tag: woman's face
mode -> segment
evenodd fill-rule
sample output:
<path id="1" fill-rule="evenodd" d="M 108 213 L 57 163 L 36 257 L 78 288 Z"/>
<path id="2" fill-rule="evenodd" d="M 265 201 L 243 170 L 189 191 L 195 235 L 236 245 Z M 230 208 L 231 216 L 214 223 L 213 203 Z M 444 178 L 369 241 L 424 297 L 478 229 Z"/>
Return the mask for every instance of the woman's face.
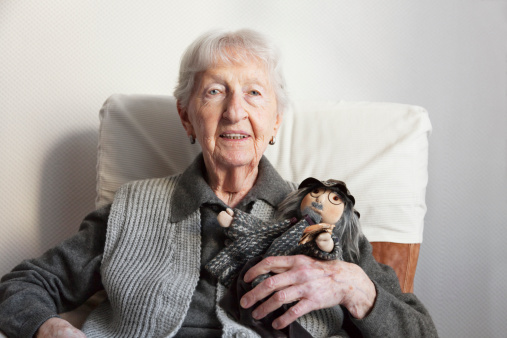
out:
<path id="1" fill-rule="evenodd" d="M 216 166 L 207 170 L 212 170 L 220 168 L 229 169 L 233 167 L 247 166 L 256 167 L 270 140 L 277 133 L 281 120 L 281 114 L 277 115 L 277 102 L 274 90 L 271 85 L 265 67 L 256 60 L 246 64 L 220 64 L 199 74 L 186 110 L 179 107 L 179 111 L 182 122 L 188 135 L 195 135 L 201 146 L 207 165 Z"/>

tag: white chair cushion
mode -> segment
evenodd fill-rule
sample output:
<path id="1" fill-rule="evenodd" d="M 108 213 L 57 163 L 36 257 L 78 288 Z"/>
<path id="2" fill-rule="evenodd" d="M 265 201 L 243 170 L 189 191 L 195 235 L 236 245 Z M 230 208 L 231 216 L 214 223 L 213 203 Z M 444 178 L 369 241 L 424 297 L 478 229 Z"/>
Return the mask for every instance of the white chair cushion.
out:
<path id="1" fill-rule="evenodd" d="M 279 132 L 276 145 L 269 147 L 265 154 L 284 179 L 299 182 L 310 175 L 320 179 L 334 178 L 345 181 L 356 200 L 356 209 L 360 212 L 363 231 L 370 241 L 384 241 L 402 243 L 421 243 L 426 209 L 425 194 L 427 182 L 428 137 L 431 131 L 431 125 L 427 113 L 423 108 L 404 104 L 357 102 L 304 102 L 296 101 L 291 109 L 284 114 L 284 121 Z M 100 113 L 101 121 L 98 154 L 97 207 L 111 202 L 118 187 L 127 181 L 151 177 L 161 177 L 182 172 L 201 150 L 198 144 L 190 145 L 178 116 L 174 98 L 169 96 L 125 95 L 116 94 L 107 99 Z"/>

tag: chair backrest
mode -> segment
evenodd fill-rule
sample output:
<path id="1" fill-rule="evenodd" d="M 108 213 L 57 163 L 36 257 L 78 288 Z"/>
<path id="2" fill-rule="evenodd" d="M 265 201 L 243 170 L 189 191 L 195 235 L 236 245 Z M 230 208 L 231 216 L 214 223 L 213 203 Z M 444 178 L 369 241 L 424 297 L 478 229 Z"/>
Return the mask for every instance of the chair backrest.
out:
<path id="1" fill-rule="evenodd" d="M 404 104 L 336 101 L 308 102 L 296 101 L 284 115 L 284 121 L 278 135 L 276 145 L 269 147 L 265 154 L 284 179 L 299 182 L 310 176 L 322 179 L 334 178 L 345 181 L 356 200 L 356 208 L 361 214 L 361 224 L 363 231 L 374 247 L 374 254 L 378 261 L 394 266 L 404 292 L 412 290 L 419 248 L 422 238 L 426 208 L 425 195 L 427 181 L 428 137 L 431 131 L 431 125 L 427 113 L 423 108 Z M 175 98 L 168 96 L 133 95 L 120 95 L 116 94 L 107 99 L 100 113 L 101 124 L 100 128 L 97 172 L 97 206 L 111 202 L 117 187 L 131 180 L 171 175 L 183 171 L 200 151 L 199 145 L 189 143 L 176 111 Z"/>

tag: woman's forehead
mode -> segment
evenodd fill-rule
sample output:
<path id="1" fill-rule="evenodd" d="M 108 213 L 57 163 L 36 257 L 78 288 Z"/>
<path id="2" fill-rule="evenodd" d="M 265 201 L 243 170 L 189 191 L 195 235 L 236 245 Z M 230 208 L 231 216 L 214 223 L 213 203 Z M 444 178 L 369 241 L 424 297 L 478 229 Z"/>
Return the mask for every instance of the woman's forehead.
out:
<path id="1" fill-rule="evenodd" d="M 227 64 L 231 65 L 236 64 L 242 64 L 246 65 L 259 62 L 259 63 L 266 64 L 263 62 L 261 57 L 257 56 L 247 49 L 243 48 L 239 48 L 230 46 L 224 46 L 214 52 L 210 61 L 208 68 L 221 64 L 225 65 Z"/>
<path id="2" fill-rule="evenodd" d="M 269 75 L 266 68 L 260 61 L 254 59 L 249 63 L 235 63 L 231 64 L 225 63 L 218 63 L 197 74 L 196 78 L 196 82 L 203 83 L 202 80 L 206 82 L 227 82 L 235 80 L 239 80 L 243 85 L 256 84 L 266 87 L 270 87 L 271 83 Z"/>
<path id="3" fill-rule="evenodd" d="M 232 75 L 241 76 L 249 79 L 261 81 L 266 81 L 268 76 L 265 67 L 257 61 L 253 61 L 250 63 L 239 63 L 229 64 L 219 63 L 210 67 L 203 72 L 203 74 L 209 77 L 217 79 L 227 78 L 227 77 Z"/>

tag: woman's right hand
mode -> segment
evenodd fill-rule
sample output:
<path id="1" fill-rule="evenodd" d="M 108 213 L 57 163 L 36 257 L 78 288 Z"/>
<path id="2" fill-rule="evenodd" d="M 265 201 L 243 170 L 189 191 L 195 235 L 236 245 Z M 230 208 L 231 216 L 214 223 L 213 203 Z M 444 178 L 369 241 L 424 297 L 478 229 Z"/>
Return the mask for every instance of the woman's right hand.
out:
<path id="1" fill-rule="evenodd" d="M 81 331 L 73 326 L 67 321 L 61 318 L 53 317 L 44 322 L 39 328 L 35 336 L 36 338 L 45 337 L 71 338 L 86 338 L 86 335 Z"/>

